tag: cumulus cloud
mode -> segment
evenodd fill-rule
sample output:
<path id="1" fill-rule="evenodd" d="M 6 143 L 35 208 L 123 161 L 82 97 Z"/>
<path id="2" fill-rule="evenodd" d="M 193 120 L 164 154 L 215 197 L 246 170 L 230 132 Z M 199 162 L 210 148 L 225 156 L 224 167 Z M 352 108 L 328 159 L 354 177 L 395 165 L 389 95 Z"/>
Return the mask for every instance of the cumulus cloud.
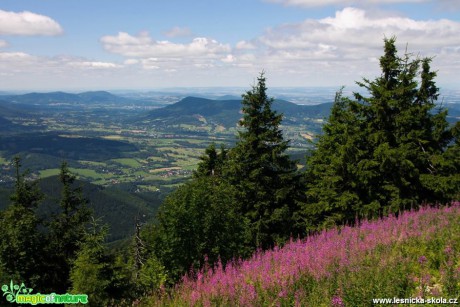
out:
<path id="1" fill-rule="evenodd" d="M 448 19 L 434 20 L 417 20 L 386 12 L 371 13 L 362 9 L 348 7 L 338 11 L 332 16 L 321 19 L 308 19 L 298 23 L 280 25 L 266 30 L 262 35 L 251 40 L 250 48 L 246 48 L 246 41 L 239 42 L 233 51 L 234 59 L 231 64 L 238 67 L 265 69 L 281 76 L 291 75 L 298 79 L 303 76 L 315 85 L 328 84 L 335 81 L 339 84 L 349 84 L 363 76 L 374 76 L 379 70 L 378 59 L 382 55 L 383 37 L 396 36 L 399 50 L 403 53 L 408 43 L 408 52 L 414 52 L 423 56 L 434 57 L 433 68 L 439 71 L 440 78 L 448 81 L 448 77 L 457 74 L 460 68 L 460 23 Z"/>
<path id="2" fill-rule="evenodd" d="M 180 27 L 176 26 L 169 30 L 164 33 L 167 37 L 173 38 L 180 37 L 189 37 L 192 35 L 192 31 L 187 27 Z"/>
<path id="3" fill-rule="evenodd" d="M 27 35 L 31 36 L 36 35 L 46 35 L 51 36 L 63 33 L 61 26 L 55 21 L 52 18 L 26 11 L 17 13 L 15 12 L 0 10 L 0 35 Z"/>
<path id="4" fill-rule="evenodd" d="M 329 6 L 342 7 L 353 6 L 366 7 L 378 5 L 405 4 L 430 3 L 444 10 L 460 10 L 460 1 L 456 0 L 264 0 L 265 2 L 278 3 L 282 4 L 286 6 L 296 6 L 308 8 L 313 7 L 320 7 Z"/>
<path id="5" fill-rule="evenodd" d="M 197 37 L 178 43 L 173 40 L 154 40 L 147 31 L 134 35 L 124 32 L 102 37 L 99 41 L 106 51 L 123 57 L 119 64 L 99 59 L 90 59 L 70 57 L 39 57 L 20 52 L 0 52 L 0 71 L 13 77 L 2 80 L 11 84 L 16 79 L 30 78 L 30 84 L 52 78 L 63 84 L 87 82 L 91 87 L 103 82 L 121 86 L 145 87 L 163 85 L 191 86 L 233 84 L 245 85 L 251 82 L 254 76 L 264 69 L 270 74 L 269 80 L 278 86 L 294 86 L 349 85 L 363 77 L 373 78 L 379 71 L 379 58 L 382 54 L 383 38 L 395 35 L 400 53 L 404 52 L 408 42 L 408 52 L 414 52 L 423 56 L 434 56 L 433 69 L 438 70 L 438 81 L 443 80 L 451 83 L 458 79 L 460 68 L 460 23 L 449 19 L 431 20 L 417 20 L 392 12 L 346 7 L 325 18 L 319 19 L 309 19 L 296 23 L 278 25 L 268 29 L 256 37 L 244 37 L 232 46 L 211 38 Z M 170 33 L 172 37 L 180 34 L 182 28 L 177 28 L 176 34 Z M 0 48 L 7 43 L 0 40 Z M 438 0 L 447 3 L 451 0 Z M 20 80 L 16 84 L 25 84 Z M 299 0 L 295 3 L 307 2 Z"/>
<path id="6" fill-rule="evenodd" d="M 188 44 L 180 44 L 167 41 L 159 41 L 152 39 L 148 33 L 144 32 L 134 36 L 124 32 L 120 32 L 115 36 L 104 36 L 100 40 L 105 50 L 109 52 L 122 55 L 128 57 L 138 57 L 142 58 L 153 57 L 172 58 L 176 57 L 180 58 L 195 57 L 215 57 L 221 54 L 230 52 L 231 49 L 229 45 L 220 43 L 215 40 L 201 37 L 195 38 Z"/>
<path id="7" fill-rule="evenodd" d="M 347 6 L 350 5 L 359 5 L 380 4 L 384 4 L 407 3 L 412 3 L 429 2 L 434 0 L 266 0 L 267 2 L 280 3 L 285 5 L 294 6 L 315 7 L 333 5 Z M 453 1 L 451 0 L 442 0 L 445 1 Z"/>
<path id="8" fill-rule="evenodd" d="M 334 53 L 338 55 L 358 47 L 364 51 L 381 46 L 384 35 L 391 36 L 396 35 L 400 42 L 409 42 L 413 48 L 429 50 L 430 48 L 437 49 L 447 46 L 455 46 L 460 45 L 460 23 L 446 19 L 438 20 L 419 21 L 412 19 L 398 16 L 376 17 L 369 16 L 364 10 L 355 8 L 347 8 L 336 12 L 335 16 L 317 20 L 310 19 L 298 24 L 285 25 L 269 30 L 259 40 L 267 46 L 274 49 L 298 49 L 320 51 L 324 54 Z"/>

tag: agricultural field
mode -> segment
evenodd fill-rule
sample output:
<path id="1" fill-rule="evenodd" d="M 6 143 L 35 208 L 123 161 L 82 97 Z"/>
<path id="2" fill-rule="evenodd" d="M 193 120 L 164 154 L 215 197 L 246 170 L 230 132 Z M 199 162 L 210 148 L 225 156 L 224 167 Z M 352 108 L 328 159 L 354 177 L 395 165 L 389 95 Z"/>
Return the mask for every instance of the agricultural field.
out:
<path id="1" fill-rule="evenodd" d="M 47 178 L 57 175 L 61 162 L 66 161 L 79 179 L 105 187 L 118 187 L 132 191 L 147 192 L 169 190 L 190 178 L 206 148 L 212 143 L 229 148 L 235 143 L 238 130 L 236 123 L 241 116 L 238 112 L 239 101 L 227 101 L 228 107 L 233 109 L 231 114 L 229 110 L 220 111 L 218 101 L 189 98 L 193 106 L 182 106 L 188 99 L 171 105 L 168 118 L 156 113 L 141 103 L 138 107 L 106 102 L 87 104 L 48 104 L 23 106 L 17 114 L 8 118 L 15 125 L 15 129 L 0 133 L 0 183 L 7 184 L 14 180 L 14 173 L 10 163 L 15 155 L 21 156 L 23 168 L 29 169 L 32 178 Z M 298 120 L 293 112 L 282 128 L 286 138 L 290 140 L 289 153 L 299 161 L 299 168 L 303 165 L 305 157 L 320 127 L 318 118 Z M 47 94 L 43 94 L 43 101 L 48 101 Z M 203 113 L 203 115 L 194 114 L 192 110 Z"/>

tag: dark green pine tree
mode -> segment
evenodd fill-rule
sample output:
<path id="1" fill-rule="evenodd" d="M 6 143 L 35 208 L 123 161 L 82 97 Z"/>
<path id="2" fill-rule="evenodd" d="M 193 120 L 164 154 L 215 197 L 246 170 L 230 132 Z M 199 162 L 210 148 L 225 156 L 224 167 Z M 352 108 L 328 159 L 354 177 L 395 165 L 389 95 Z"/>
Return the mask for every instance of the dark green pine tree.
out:
<path id="1" fill-rule="evenodd" d="M 409 54 L 405 54 L 402 58 L 398 56 L 394 38 L 385 39 L 384 54 L 380 59 L 381 76 L 372 81 L 365 79 L 357 84 L 369 93 L 369 97 L 355 92 L 355 100 L 340 98 L 336 100 L 331 116 L 317 145 L 317 149 L 308 161 L 307 179 L 308 184 L 306 213 L 316 221 L 312 223 L 326 226 L 333 223 L 353 222 L 356 217 L 370 217 L 414 207 L 424 202 L 434 203 L 451 201 L 458 192 L 459 183 L 458 178 L 459 166 L 458 161 L 452 154 L 453 131 L 446 120 L 446 111 L 436 110 L 436 103 L 439 93 L 434 81 L 436 74 L 430 70 L 430 58 L 414 58 Z"/>
<path id="2" fill-rule="evenodd" d="M 109 229 L 107 225 L 100 225 L 98 221 L 91 217 L 91 221 L 79 243 L 78 250 L 72 265 L 70 273 L 71 288 L 69 292 L 75 294 L 88 294 L 88 306 L 131 306 L 134 300 L 138 299 L 135 292 L 135 285 L 133 285 L 131 278 L 132 271 L 121 254 L 116 254 L 112 251 L 110 251 L 105 243 Z"/>
<path id="3" fill-rule="evenodd" d="M 0 213 L 0 260 L 1 270 L 8 275 L 7 278 L 13 279 L 17 282 L 23 282 L 29 287 L 40 289 L 43 285 L 41 281 L 41 275 L 43 272 L 43 250 L 45 243 L 44 236 L 39 230 L 42 224 L 36 213 L 36 209 L 43 198 L 43 193 L 39 190 L 37 182 L 31 181 L 27 179 L 27 172 L 23 173 L 20 172 L 21 165 L 19 157 L 14 157 L 14 166 L 16 170 L 16 180 L 13 194 L 11 196 L 11 205 Z M 3 283 L 4 281 L 5 276 L 1 276 Z"/>
<path id="4" fill-rule="evenodd" d="M 356 106 L 349 100 L 341 96 L 343 91 L 338 91 L 328 121 L 323 127 L 323 133 L 316 144 L 316 148 L 307 160 L 307 169 L 306 176 L 308 184 L 307 193 L 307 203 L 304 210 L 307 216 L 305 220 L 307 229 L 326 228 L 346 220 L 352 220 L 355 216 L 355 212 L 361 208 L 363 203 L 359 191 L 355 189 L 357 181 L 355 167 L 366 155 L 366 143 L 361 122 L 354 112 Z"/>
<path id="5" fill-rule="evenodd" d="M 76 177 L 71 173 L 66 162 L 62 162 L 59 178 L 62 188 L 59 212 L 54 215 L 50 223 L 49 244 L 47 254 L 50 258 L 48 262 L 50 266 L 47 272 L 51 289 L 64 293 L 71 286 L 69 278 L 70 271 L 74 260 L 79 249 L 79 243 L 83 240 L 85 233 L 85 228 L 90 220 L 91 212 L 87 206 L 88 200 L 84 198 L 81 187 L 74 187 Z"/>
<path id="6" fill-rule="evenodd" d="M 81 241 L 77 254 L 70 273 L 70 278 L 72 286 L 70 292 L 76 294 L 87 294 L 89 306 L 108 306 L 110 298 L 109 290 L 113 273 L 112 268 L 112 262 L 110 258 L 107 254 L 107 248 L 104 243 L 108 232 L 108 226 L 100 226 L 94 218 L 90 227 Z"/>
<path id="7" fill-rule="evenodd" d="M 267 96 L 266 80 L 263 73 L 259 76 L 257 85 L 250 91 L 243 95 L 242 107 L 243 119 L 239 122 L 243 129 L 239 132 L 238 141 L 235 147 L 229 151 L 225 172 L 225 177 L 236 187 L 238 203 L 241 211 L 250 222 L 253 248 L 269 248 L 276 244 L 282 244 L 291 236 L 297 236 L 300 231 L 294 217 L 298 210 L 297 205 L 300 177 L 297 173 L 296 163 L 290 159 L 286 152 L 289 141 L 284 140 L 280 126 L 283 117 L 271 108 L 273 100 Z"/>
<path id="8" fill-rule="evenodd" d="M 200 157 L 201 162 L 198 165 L 197 169 L 194 173 L 194 177 L 199 177 L 214 176 L 218 177 L 222 176 L 223 167 L 227 159 L 227 154 L 228 152 L 222 144 L 219 152 L 217 151 L 214 143 L 213 143 L 207 147 L 204 155 Z"/>

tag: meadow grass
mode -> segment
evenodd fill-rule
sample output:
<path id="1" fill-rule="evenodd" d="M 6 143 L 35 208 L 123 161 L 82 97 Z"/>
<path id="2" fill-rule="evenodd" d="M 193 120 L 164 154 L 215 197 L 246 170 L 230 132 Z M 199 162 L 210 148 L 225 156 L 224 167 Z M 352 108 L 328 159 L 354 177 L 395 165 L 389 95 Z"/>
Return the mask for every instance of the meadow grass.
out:
<path id="1" fill-rule="evenodd" d="M 7 164 L 9 161 L 1 156 L 0 157 L 0 165 L 5 164 Z"/>
<path id="2" fill-rule="evenodd" d="M 431 297 L 458 298 L 460 290 L 460 203 L 456 202 L 450 206 L 441 208 L 427 207 L 374 221 L 364 221 L 354 228 L 348 226 L 327 230 L 300 240 L 292 240 L 283 247 L 264 252 L 258 251 L 249 260 L 229 262 L 225 267 L 220 264 L 213 268 L 206 268 L 189 276 L 184 276 L 183 281 L 170 291 L 160 291 L 143 302 L 147 306 L 373 306 L 372 298 L 400 298 Z"/>
<path id="3" fill-rule="evenodd" d="M 112 177 L 112 175 L 99 173 L 94 170 L 90 169 L 78 168 L 70 168 L 70 171 L 78 176 L 88 178 L 93 180 L 97 180 L 108 179 Z"/>
<path id="4" fill-rule="evenodd" d="M 109 160 L 118 163 L 122 165 L 134 168 L 137 168 L 141 166 L 141 164 L 138 160 L 131 158 L 118 158 L 120 159 L 115 159 Z"/>
<path id="5" fill-rule="evenodd" d="M 60 174 L 60 169 L 56 168 L 54 169 L 49 169 L 41 170 L 39 171 L 40 177 L 41 178 L 45 178 L 58 175 Z"/>

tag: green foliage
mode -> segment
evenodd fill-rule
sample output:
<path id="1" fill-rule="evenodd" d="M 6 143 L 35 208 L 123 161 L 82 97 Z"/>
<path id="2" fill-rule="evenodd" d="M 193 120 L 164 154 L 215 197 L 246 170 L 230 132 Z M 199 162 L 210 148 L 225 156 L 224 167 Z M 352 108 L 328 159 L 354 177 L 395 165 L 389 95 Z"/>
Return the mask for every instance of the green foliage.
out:
<path id="1" fill-rule="evenodd" d="M 49 267 L 46 271 L 49 279 L 48 284 L 53 291 L 64 293 L 70 286 L 69 276 L 72 264 L 79 249 L 79 243 L 83 238 L 85 234 L 85 228 L 90 219 L 91 212 L 87 207 L 87 201 L 83 196 L 81 187 L 73 187 L 75 176 L 71 174 L 65 161 L 61 166 L 59 178 L 62 188 L 59 213 L 53 215 L 50 225 L 49 242 L 46 253 L 48 257 L 47 262 Z"/>
<path id="2" fill-rule="evenodd" d="M 136 282 L 136 287 L 140 288 L 140 293 L 145 294 L 151 293 L 156 290 L 164 286 L 167 280 L 167 275 L 164 267 L 160 262 L 154 255 L 150 255 L 150 256 L 145 262 L 140 269 L 138 279 L 134 281 Z"/>
<path id="3" fill-rule="evenodd" d="M 70 278 L 72 282 L 71 293 L 86 293 L 90 299 L 88 303 L 92 306 L 100 306 L 107 305 L 108 298 L 107 290 L 110 284 L 109 267 L 109 263 L 106 254 L 106 249 L 104 245 L 104 240 L 108 230 L 105 226 L 101 228 L 93 220 L 93 224 L 82 242 L 70 274 Z"/>
<path id="4" fill-rule="evenodd" d="M 326 227 L 337 223 L 352 222 L 357 218 L 370 217 L 391 213 L 417 206 L 422 203 L 446 203 L 458 196 L 460 183 L 460 162 L 458 156 L 458 145 L 452 144 L 454 131 L 449 128 L 445 110 L 435 110 L 435 103 L 439 94 L 434 81 L 436 74 L 430 70 L 430 58 L 413 58 L 409 53 L 399 58 L 395 45 L 395 38 L 385 39 L 384 55 L 380 59 L 382 75 L 372 81 L 365 79 L 357 84 L 369 93 L 369 98 L 355 92 L 355 100 L 344 98 L 338 93 L 328 121 L 324 128 L 324 133 L 319 139 L 316 149 L 308 160 L 307 179 L 307 202 L 305 209 L 309 228 Z"/>
<path id="5" fill-rule="evenodd" d="M 89 306 L 111 306 L 116 302 L 117 306 L 125 304 L 129 306 L 136 297 L 135 287 L 131 277 L 132 272 L 127 264 L 126 258 L 121 254 L 116 255 L 110 252 L 105 244 L 108 229 L 107 225 L 99 226 L 99 222 L 93 219 L 89 228 L 85 233 L 84 237 L 80 242 L 79 249 L 77 253 L 71 269 L 70 276 L 71 286 L 70 293 L 83 293 L 88 294 Z"/>
<path id="6" fill-rule="evenodd" d="M 151 253 L 155 256 L 149 256 L 147 262 L 152 260 L 153 268 L 158 267 L 150 257 L 157 257 L 165 268 L 171 281 L 176 281 L 191 269 L 197 269 L 202 267 L 206 264 L 216 264 L 219 260 L 225 263 L 235 257 L 245 254 L 245 247 L 247 243 L 247 224 L 245 218 L 240 214 L 235 206 L 236 201 L 234 188 L 227 184 L 213 177 L 197 178 L 181 187 L 167 197 L 160 209 L 158 216 L 158 224 L 146 229 L 143 234 L 148 247 L 152 248 Z"/>
<path id="7" fill-rule="evenodd" d="M 43 196 L 37 186 L 37 182 L 32 182 L 26 178 L 27 172 L 20 174 L 20 157 L 15 157 L 14 162 L 16 173 L 15 191 L 11 196 L 12 204 L 0 213 L 0 271 L 3 271 L 10 279 L 20 280 L 33 288 L 42 286 L 39 274 L 43 272 L 43 263 L 42 259 L 44 244 L 44 235 L 38 231 L 41 223 L 36 214 L 36 209 Z"/>
<path id="8" fill-rule="evenodd" d="M 20 173 L 21 164 L 21 160 L 19 157 L 15 157 L 13 162 L 16 171 L 16 175 L 15 188 L 14 192 L 10 197 L 13 205 L 20 206 L 30 211 L 36 209 L 39 204 L 42 200 L 44 196 L 41 192 L 38 187 L 38 182 L 32 182 L 28 181 L 26 177 L 28 174 L 28 172 Z"/>
<path id="9" fill-rule="evenodd" d="M 227 159 L 227 154 L 228 152 L 222 144 L 220 151 L 221 152 L 217 152 L 216 148 L 214 143 L 213 143 L 207 147 L 204 155 L 200 157 L 201 162 L 198 165 L 197 169 L 194 173 L 194 177 L 213 176 L 222 176 L 223 168 Z"/>
<path id="10" fill-rule="evenodd" d="M 168 296 L 153 295 L 144 300 L 147 304 L 155 306 L 336 306 L 375 306 L 373 299 L 384 298 L 411 298 L 420 297 L 441 299 L 459 298 L 460 291 L 460 212 L 458 203 L 449 208 L 424 208 L 418 212 L 414 211 L 402 213 L 399 218 L 391 217 L 376 221 L 365 221 L 361 226 L 334 228 L 309 237 L 305 240 L 287 243 L 284 247 L 263 253 L 258 253 L 249 260 L 242 262 L 228 270 L 217 268 L 212 271 L 204 272 L 199 280 L 186 279 L 182 284 L 172 289 Z"/>
<path id="11" fill-rule="evenodd" d="M 297 236 L 301 231 L 297 226 L 294 216 L 298 210 L 297 205 L 300 192 L 300 178 L 297 174 L 296 164 L 289 157 L 286 153 L 289 141 L 284 140 L 282 132 L 279 126 L 282 120 L 282 115 L 271 109 L 273 99 L 267 98 L 265 78 L 262 73 L 258 79 L 258 84 L 250 91 L 243 95 L 242 110 L 244 115 L 239 124 L 245 129 L 239 132 L 238 141 L 235 147 L 230 150 L 224 173 L 229 182 L 236 188 L 238 208 L 250 222 L 253 248 L 261 247 L 265 249 L 277 244 L 282 244 L 291 236 Z"/>

